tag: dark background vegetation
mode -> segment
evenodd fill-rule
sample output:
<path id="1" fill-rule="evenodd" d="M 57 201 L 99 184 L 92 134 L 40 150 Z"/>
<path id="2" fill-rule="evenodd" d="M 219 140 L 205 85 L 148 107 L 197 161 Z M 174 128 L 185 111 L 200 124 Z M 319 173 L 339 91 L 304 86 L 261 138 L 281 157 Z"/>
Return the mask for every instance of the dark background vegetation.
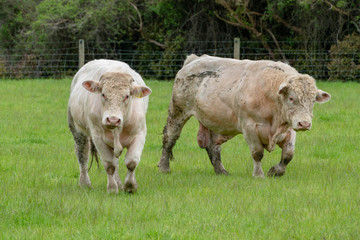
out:
<path id="1" fill-rule="evenodd" d="M 163 61 L 155 60 L 153 66 L 159 65 L 163 66 L 170 65 L 171 59 L 179 59 L 178 52 L 195 52 L 199 49 L 214 48 L 225 42 L 232 42 L 234 37 L 239 37 L 242 42 L 254 41 L 254 51 L 259 48 L 265 49 L 269 59 L 286 61 L 290 63 L 302 61 L 288 55 L 289 50 L 305 52 L 304 59 L 312 58 L 312 52 L 326 52 L 325 79 L 346 81 L 353 80 L 359 81 L 360 75 L 360 0 L 255 0 L 151 0 L 11 0 L 0 0 L 0 78 L 4 73 L 15 55 L 26 63 L 30 58 L 47 58 L 40 54 L 50 50 L 55 54 L 74 48 L 74 42 L 83 39 L 99 50 L 124 48 L 124 42 L 127 50 L 135 50 L 141 52 L 161 52 Z M 151 54 L 142 54 L 139 58 L 153 62 Z M 343 71 L 347 71 L 346 77 L 343 77 Z M 325 71 L 320 68 L 315 71 Z"/>

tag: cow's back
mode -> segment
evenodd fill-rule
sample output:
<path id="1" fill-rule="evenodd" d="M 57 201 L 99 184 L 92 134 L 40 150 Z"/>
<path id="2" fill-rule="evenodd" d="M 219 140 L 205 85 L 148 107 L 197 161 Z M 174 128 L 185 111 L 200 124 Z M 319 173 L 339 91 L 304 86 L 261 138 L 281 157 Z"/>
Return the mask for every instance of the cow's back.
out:
<path id="1" fill-rule="evenodd" d="M 287 64 L 280 62 L 276 62 L 268 60 L 259 60 L 255 61 L 244 59 L 246 60 L 240 60 L 228 58 L 224 58 L 216 57 L 205 55 L 198 57 L 192 54 L 185 60 L 183 68 L 177 74 L 176 78 L 180 78 L 190 80 L 192 80 L 196 77 L 202 80 L 207 77 L 216 76 L 218 78 L 218 82 L 228 81 L 234 79 L 241 80 L 244 75 L 254 78 L 256 75 L 263 74 L 267 71 L 271 71 L 276 70 L 288 74 L 297 74 L 298 72 L 293 68 Z"/>
<path id="2" fill-rule="evenodd" d="M 195 97 L 198 92 L 211 94 L 214 92 L 218 92 L 227 91 L 231 96 L 231 92 L 236 93 L 234 90 L 246 95 L 249 89 L 254 89 L 267 87 L 271 88 L 275 81 L 283 81 L 285 75 L 298 74 L 296 70 L 287 64 L 281 62 L 277 62 L 266 60 L 253 61 L 251 60 L 239 60 L 227 58 L 222 58 L 205 55 L 198 57 L 191 55 L 185 61 L 183 68 L 177 73 L 174 84 L 175 95 L 181 92 L 191 91 L 185 96 L 187 100 L 192 97 Z"/>

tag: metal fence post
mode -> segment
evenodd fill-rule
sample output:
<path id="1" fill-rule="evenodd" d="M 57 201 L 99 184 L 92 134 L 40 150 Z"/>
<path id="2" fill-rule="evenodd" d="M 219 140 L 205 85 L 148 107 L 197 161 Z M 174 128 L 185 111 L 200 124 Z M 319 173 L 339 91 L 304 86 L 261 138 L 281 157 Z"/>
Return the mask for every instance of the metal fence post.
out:
<path id="1" fill-rule="evenodd" d="M 240 59 L 240 38 L 234 38 L 234 59 Z"/>
<path id="2" fill-rule="evenodd" d="M 79 39 L 79 68 L 80 68 L 84 65 L 85 61 L 85 50 L 84 41 L 83 39 Z"/>

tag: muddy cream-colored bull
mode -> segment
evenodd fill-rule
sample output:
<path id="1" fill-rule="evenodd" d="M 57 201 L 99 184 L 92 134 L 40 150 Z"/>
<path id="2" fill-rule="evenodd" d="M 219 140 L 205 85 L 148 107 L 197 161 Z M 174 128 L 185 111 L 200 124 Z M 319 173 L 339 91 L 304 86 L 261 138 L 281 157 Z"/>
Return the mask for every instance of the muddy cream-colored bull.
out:
<path id="1" fill-rule="evenodd" d="M 163 131 L 163 146 L 162 155 L 158 165 L 160 171 L 165 172 L 170 171 L 169 161 L 172 156 L 172 149 L 180 135 L 183 126 L 191 116 L 195 116 L 199 122 L 199 129 L 197 137 L 198 143 L 201 148 L 205 148 L 216 173 L 228 174 L 222 164 L 220 154 L 222 144 L 238 134 L 242 134 L 249 146 L 254 162 L 253 177 L 264 177 L 261 162 L 265 149 L 271 153 L 277 144 L 282 149 L 281 162 L 269 169 L 268 176 L 280 176 L 284 174 L 286 167 L 293 157 L 295 146 L 296 131 L 310 130 L 312 122 L 314 102 L 325 102 L 330 99 L 330 95 L 322 90 L 317 89 L 314 79 L 308 75 L 298 73 L 295 69 L 288 65 L 280 62 L 239 60 L 215 57 L 190 55 L 185 61 L 182 69 L 177 73 L 174 83 L 172 96 L 168 111 L 167 123 Z"/>
<path id="2" fill-rule="evenodd" d="M 123 189 L 127 192 L 133 192 L 137 190 L 137 183 L 135 177 L 135 169 L 139 163 L 142 151 L 144 146 L 146 133 L 146 121 L 145 117 L 148 105 L 148 96 L 152 91 L 146 86 L 140 75 L 130 68 L 126 63 L 110 60 L 94 60 L 83 66 L 77 73 L 72 81 L 69 101 L 68 106 L 68 119 L 69 127 L 73 135 L 75 143 L 75 149 L 80 168 L 80 173 L 79 182 L 80 186 L 85 186 L 92 187 L 88 173 L 88 166 L 89 152 L 92 142 L 99 154 L 108 176 L 108 181 L 107 186 L 108 192 L 116 192 L 123 187 L 118 173 L 119 169 L 118 159 L 122 152 L 123 148 L 127 148 L 127 152 L 125 158 L 125 164 L 127 168 L 127 174 L 125 180 Z"/>

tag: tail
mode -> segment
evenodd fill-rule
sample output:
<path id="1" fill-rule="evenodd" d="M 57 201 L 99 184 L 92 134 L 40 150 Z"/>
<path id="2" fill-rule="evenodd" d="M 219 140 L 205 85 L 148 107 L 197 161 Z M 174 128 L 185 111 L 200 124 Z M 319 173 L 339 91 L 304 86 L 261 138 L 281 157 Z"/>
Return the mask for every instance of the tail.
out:
<path id="1" fill-rule="evenodd" d="M 190 63 L 196 59 L 197 59 L 200 57 L 194 54 L 190 54 L 192 55 L 188 55 L 184 62 L 183 66 L 184 66 Z"/>
<path id="2" fill-rule="evenodd" d="M 95 160 L 97 164 L 98 168 L 99 169 L 100 169 L 99 164 L 99 160 L 98 153 L 96 147 L 93 142 L 91 138 L 90 140 L 90 143 L 91 147 L 90 145 L 91 159 L 90 166 L 88 170 L 90 170 L 92 166 L 94 158 L 95 156 Z"/>

